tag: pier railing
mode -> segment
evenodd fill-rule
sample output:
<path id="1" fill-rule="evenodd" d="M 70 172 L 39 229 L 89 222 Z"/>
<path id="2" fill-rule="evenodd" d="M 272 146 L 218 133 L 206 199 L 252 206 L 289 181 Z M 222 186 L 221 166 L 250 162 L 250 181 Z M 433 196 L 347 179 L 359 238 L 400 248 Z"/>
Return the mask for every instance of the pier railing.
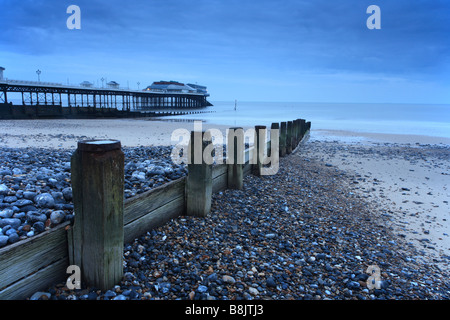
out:
<path id="1" fill-rule="evenodd" d="M 81 141 L 72 157 L 71 167 L 75 217 L 73 224 L 66 222 L 35 236 L 15 243 L 0 249 L 0 299 L 25 299 L 37 291 L 41 291 L 51 286 L 65 281 L 68 277 L 67 269 L 69 265 L 76 265 L 80 268 L 82 277 L 81 282 L 83 287 L 92 286 L 105 290 L 109 289 L 119 282 L 123 275 L 123 246 L 154 228 L 158 227 L 179 216 L 188 215 L 205 217 L 209 214 L 212 194 L 228 188 L 239 189 L 243 188 L 243 177 L 249 174 L 261 175 L 262 161 L 251 162 L 255 154 L 268 154 L 272 152 L 273 141 L 277 140 L 281 157 L 296 151 L 309 132 L 311 123 L 302 119 L 272 124 L 271 129 L 280 134 L 271 134 L 269 139 L 265 140 L 265 127 L 256 126 L 254 144 L 243 151 L 243 156 L 236 147 L 233 153 L 234 160 L 241 156 L 245 159 L 243 164 L 236 162 L 214 165 L 203 162 L 196 164 L 188 165 L 188 175 L 124 201 L 124 158 L 119 141 Z M 262 145 L 264 150 L 257 147 Z M 191 153 L 193 148 L 191 139 Z"/>

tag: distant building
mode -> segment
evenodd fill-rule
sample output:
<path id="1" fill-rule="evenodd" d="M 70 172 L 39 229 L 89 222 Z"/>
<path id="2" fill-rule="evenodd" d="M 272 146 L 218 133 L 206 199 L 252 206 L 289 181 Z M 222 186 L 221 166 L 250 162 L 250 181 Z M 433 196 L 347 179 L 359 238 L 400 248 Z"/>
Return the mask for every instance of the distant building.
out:
<path id="1" fill-rule="evenodd" d="M 107 86 L 110 88 L 118 89 L 119 87 L 119 83 L 118 83 L 114 81 L 111 81 L 107 83 Z"/>
<path id="2" fill-rule="evenodd" d="M 201 93 L 205 95 L 205 96 L 209 96 L 208 92 L 207 91 L 207 87 L 205 86 L 194 84 L 187 84 L 188 86 L 193 88 L 196 89 L 197 93 Z"/>
<path id="3" fill-rule="evenodd" d="M 85 87 L 89 88 L 93 87 L 93 83 L 91 83 L 88 81 L 84 81 L 81 83 L 80 84 L 81 87 Z"/>
<path id="4" fill-rule="evenodd" d="M 193 88 L 189 86 L 179 82 L 171 80 L 169 81 L 164 81 L 162 80 L 157 82 L 153 82 L 151 86 L 149 86 L 143 91 L 148 91 L 166 93 L 196 93 L 196 89 Z"/>
<path id="5" fill-rule="evenodd" d="M 0 67 L 0 81 L 4 80 L 3 79 L 3 71 L 6 69 L 4 67 Z"/>

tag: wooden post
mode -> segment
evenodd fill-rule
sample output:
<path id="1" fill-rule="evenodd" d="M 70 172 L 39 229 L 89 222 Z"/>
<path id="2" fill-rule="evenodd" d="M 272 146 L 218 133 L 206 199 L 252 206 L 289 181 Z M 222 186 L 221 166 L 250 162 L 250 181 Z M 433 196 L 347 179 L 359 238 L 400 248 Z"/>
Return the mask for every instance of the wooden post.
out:
<path id="1" fill-rule="evenodd" d="M 203 217 L 207 216 L 211 208 L 212 188 L 212 164 L 209 164 L 205 161 L 204 152 L 206 148 L 211 142 L 211 137 L 208 132 L 191 131 L 191 135 L 188 150 L 188 173 L 186 183 L 186 215 L 191 216 L 198 216 Z"/>
<path id="2" fill-rule="evenodd" d="M 294 150 L 297 146 L 299 141 L 299 123 L 298 119 L 294 119 L 296 120 L 293 120 L 293 148 Z"/>
<path id="3" fill-rule="evenodd" d="M 227 151 L 227 162 L 228 188 L 231 189 L 239 189 L 239 190 L 243 188 L 243 177 L 244 155 L 244 135 L 243 128 L 238 127 L 234 128 L 230 128 L 228 132 Z"/>
<path id="4" fill-rule="evenodd" d="M 292 121 L 288 121 L 287 124 L 286 141 L 286 153 L 288 154 L 292 153 L 293 147 L 292 149 L 293 144 L 292 141 L 293 123 Z"/>
<path id="5" fill-rule="evenodd" d="M 273 139 L 275 136 L 276 135 L 272 135 L 273 130 L 279 130 L 280 128 L 280 124 L 278 123 L 272 123 L 271 126 L 270 141 L 268 150 L 267 155 L 268 156 L 272 157 L 272 147 Z M 277 137 L 276 137 L 278 140 L 277 142 L 279 147 L 279 134 Z"/>
<path id="6" fill-rule="evenodd" d="M 279 147 L 280 157 L 282 157 L 286 155 L 286 137 L 287 123 L 285 122 L 281 122 L 280 125 L 280 142 Z"/>
<path id="7" fill-rule="evenodd" d="M 111 288 L 121 280 L 123 275 L 123 246 L 124 242 L 123 227 L 124 195 L 124 154 L 121 149 L 121 141 L 113 140 L 88 140 L 78 142 L 78 148 L 74 153 L 71 159 L 71 173 L 75 219 L 71 234 L 69 259 L 71 264 L 76 265 L 80 268 L 84 285 L 106 290 Z"/>
<path id="8" fill-rule="evenodd" d="M 252 173 L 257 176 L 261 176 L 261 171 L 264 159 L 264 152 L 266 143 L 265 139 L 266 135 L 266 126 L 262 126 L 258 125 L 255 128 L 253 156 L 252 169 Z"/>
<path id="9" fill-rule="evenodd" d="M 305 134 L 307 129 L 306 126 L 306 120 L 304 119 L 300 119 L 301 127 L 301 138 L 303 138 L 304 134 Z"/>

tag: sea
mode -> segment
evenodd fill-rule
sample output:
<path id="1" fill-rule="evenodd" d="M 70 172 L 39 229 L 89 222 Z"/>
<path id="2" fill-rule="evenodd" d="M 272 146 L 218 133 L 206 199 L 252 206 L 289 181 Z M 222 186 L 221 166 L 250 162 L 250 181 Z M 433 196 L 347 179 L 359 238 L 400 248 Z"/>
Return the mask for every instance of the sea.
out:
<path id="1" fill-rule="evenodd" d="M 337 130 L 370 133 L 401 134 L 450 138 L 450 104 L 400 104 L 378 103 L 319 103 L 297 102 L 258 102 L 236 101 L 212 101 L 213 106 L 202 109 L 207 113 L 165 117 L 168 120 L 201 120 L 206 123 L 213 124 L 248 127 L 246 126 L 265 125 L 270 128 L 271 123 L 293 120 L 299 118 L 311 121 L 313 130 Z"/>

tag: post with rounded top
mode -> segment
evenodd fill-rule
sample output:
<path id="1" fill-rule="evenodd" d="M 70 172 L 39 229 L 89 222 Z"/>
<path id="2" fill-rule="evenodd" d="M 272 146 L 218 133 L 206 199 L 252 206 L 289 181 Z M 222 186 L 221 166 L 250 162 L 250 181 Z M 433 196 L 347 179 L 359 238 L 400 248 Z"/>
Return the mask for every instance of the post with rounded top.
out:
<path id="1" fill-rule="evenodd" d="M 227 177 L 228 181 L 227 183 L 229 189 L 239 189 L 239 190 L 243 188 L 243 168 L 245 159 L 244 158 L 244 133 L 243 128 L 239 127 L 234 128 L 230 128 L 228 131 L 227 144 Z"/>
<path id="2" fill-rule="evenodd" d="M 88 140 L 78 142 L 78 148 L 73 154 L 71 160 L 71 176 L 73 193 L 74 215 L 74 223 L 69 233 L 69 254 L 70 264 L 80 267 L 82 278 L 82 285 L 98 288 L 102 290 L 106 290 L 119 283 L 123 275 L 123 246 L 124 242 L 123 225 L 124 197 L 124 154 L 121 149 L 121 141 L 113 140 Z"/>
<path id="3" fill-rule="evenodd" d="M 266 143 L 265 139 L 266 135 L 266 126 L 257 125 L 255 128 L 254 143 L 253 150 L 252 173 L 257 176 L 261 176 L 262 167 L 264 160 L 264 154 Z"/>
<path id="4" fill-rule="evenodd" d="M 203 217 L 207 216 L 211 208 L 212 190 L 212 163 L 211 154 L 207 155 L 204 151 L 213 141 L 209 132 L 191 131 L 191 135 L 188 150 L 188 175 L 187 175 L 185 191 L 186 197 L 186 215 L 191 216 L 198 216 Z"/>

